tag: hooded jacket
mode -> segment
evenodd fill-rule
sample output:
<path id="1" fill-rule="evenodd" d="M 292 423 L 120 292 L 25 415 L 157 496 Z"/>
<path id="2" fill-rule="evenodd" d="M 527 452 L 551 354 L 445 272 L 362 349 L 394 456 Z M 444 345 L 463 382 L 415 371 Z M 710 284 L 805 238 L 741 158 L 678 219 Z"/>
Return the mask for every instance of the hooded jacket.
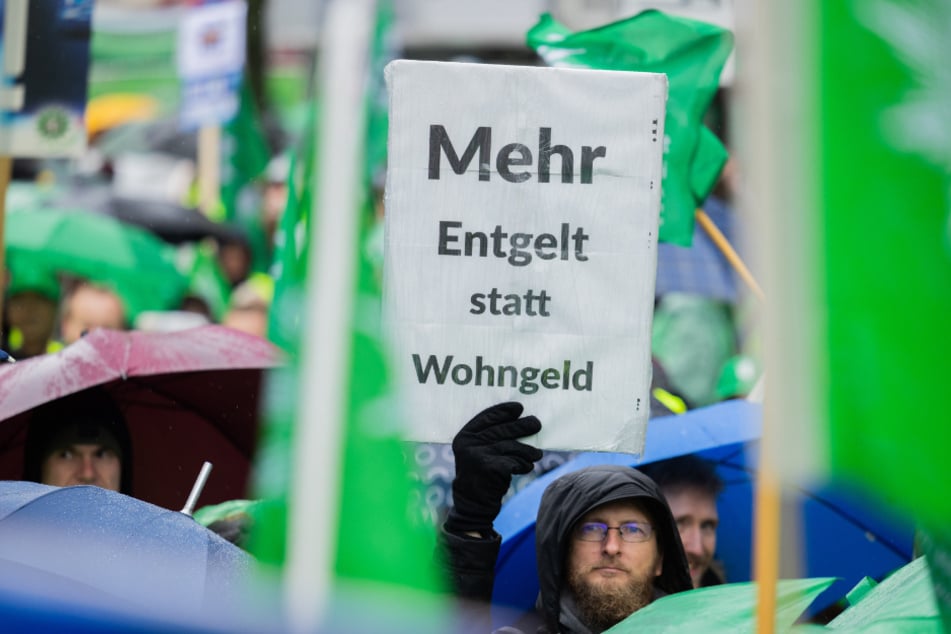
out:
<path id="1" fill-rule="evenodd" d="M 536 521 L 536 551 L 540 589 L 537 608 L 548 632 L 565 632 L 586 631 L 575 611 L 573 603 L 563 591 L 565 585 L 567 549 L 572 529 L 581 517 L 596 507 L 609 502 L 632 498 L 643 504 L 652 517 L 659 549 L 663 556 L 662 572 L 655 581 L 656 596 L 692 589 L 688 563 L 679 536 L 677 525 L 659 487 L 649 478 L 633 468 L 613 465 L 604 465 L 585 468 L 565 475 L 551 483 L 542 496 Z"/>
<path id="2" fill-rule="evenodd" d="M 109 445 L 120 456 L 120 492 L 129 495 L 133 495 L 132 476 L 132 445 L 128 429 L 119 407 L 103 388 L 93 387 L 46 403 L 35 408 L 31 416 L 24 449 L 24 464 L 23 479 L 27 481 L 42 482 L 41 471 L 43 461 L 64 433 L 68 433 L 73 442 L 79 441 Z"/>

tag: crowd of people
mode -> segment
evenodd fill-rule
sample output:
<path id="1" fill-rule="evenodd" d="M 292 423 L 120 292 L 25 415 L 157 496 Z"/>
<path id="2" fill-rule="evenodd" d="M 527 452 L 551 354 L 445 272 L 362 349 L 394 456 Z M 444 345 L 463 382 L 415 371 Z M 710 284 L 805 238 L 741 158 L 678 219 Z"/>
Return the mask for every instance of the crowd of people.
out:
<path id="1" fill-rule="evenodd" d="M 711 465 L 695 457 L 687 456 L 637 468 L 614 466 L 590 467 L 566 474 L 547 487 L 538 508 L 536 529 L 539 593 L 536 610 L 502 629 L 507 632 L 602 632 L 663 595 L 726 582 L 716 555 L 718 518 L 716 501 L 722 485 Z M 171 328 L 214 321 L 266 338 L 274 283 L 266 271 L 255 271 L 252 262 L 261 259 L 247 240 L 206 240 L 228 292 L 227 309 L 217 317 L 200 293 L 189 292 L 164 316 L 133 315 L 121 292 L 105 279 L 94 280 L 24 268 L 8 270 L 5 282 L 1 348 L 19 360 L 51 353 L 75 342 L 92 329 Z M 438 526 L 439 549 L 435 557 L 453 593 L 470 604 L 487 607 L 491 602 L 501 537 L 492 527 L 518 476 L 539 475 L 545 454 L 521 440 L 538 432 L 545 422 L 525 413 L 520 403 L 493 404 L 461 426 L 452 444 L 451 502 L 447 495 L 429 516 Z M 24 448 L 23 479 L 55 486 L 92 485 L 133 495 L 132 467 L 136 453 L 121 413 L 107 393 L 94 387 L 51 402 L 33 410 Z M 715 400 L 745 395 L 758 374 L 732 371 L 741 348 L 730 309 L 724 302 L 707 298 L 673 294 L 659 299 L 656 309 L 664 325 L 687 323 L 699 340 L 712 342 L 702 364 L 686 363 L 668 345 L 671 337 L 655 337 L 651 413 L 653 417 L 679 413 Z M 285 203 L 287 171 L 262 179 L 260 222 L 271 250 L 275 221 Z M 210 528 L 240 546 L 246 540 L 252 515 L 243 508 L 209 522 Z M 475 628 L 490 628 L 488 612 L 477 609 L 471 615 Z M 698 312 L 707 311 L 699 321 L 690 322 Z M 702 365 L 704 376 L 697 380 L 697 365 Z"/>
<path id="2" fill-rule="evenodd" d="M 540 590 L 537 609 L 503 632 L 602 632 L 660 596 L 724 582 L 715 562 L 717 520 L 716 497 L 722 485 L 710 464 L 690 455 L 648 465 L 644 470 L 612 465 L 588 467 L 562 476 L 546 488 L 538 509 L 536 529 L 538 574 Z M 496 562 L 502 538 L 492 528 L 514 475 L 529 473 L 543 452 L 519 440 L 538 432 L 543 424 L 534 416 L 525 414 L 520 403 L 508 402 L 488 407 L 459 429 L 452 446 L 457 463 L 453 487 L 454 502 L 440 530 L 438 560 L 443 566 L 448 584 L 458 597 L 486 608 L 469 613 L 471 627 L 488 627 Z M 104 390 L 92 388 L 48 403 L 33 410 L 24 451 L 24 479 L 54 486 L 92 485 L 132 495 L 133 450 L 122 414 Z M 242 509 L 208 524 L 210 528 L 240 546 L 247 537 L 250 516 Z"/>

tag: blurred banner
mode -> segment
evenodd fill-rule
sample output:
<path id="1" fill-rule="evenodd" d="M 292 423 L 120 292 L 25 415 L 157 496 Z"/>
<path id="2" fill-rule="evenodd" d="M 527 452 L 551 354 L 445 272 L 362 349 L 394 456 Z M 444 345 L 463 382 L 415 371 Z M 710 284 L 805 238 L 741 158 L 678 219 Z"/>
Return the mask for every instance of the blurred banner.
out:
<path id="1" fill-rule="evenodd" d="M 86 147 L 86 129 L 83 121 L 87 95 L 87 82 L 93 0 L 0 0 L 2 11 L 2 83 L 0 87 L 0 155 L 26 157 L 76 156 Z"/>

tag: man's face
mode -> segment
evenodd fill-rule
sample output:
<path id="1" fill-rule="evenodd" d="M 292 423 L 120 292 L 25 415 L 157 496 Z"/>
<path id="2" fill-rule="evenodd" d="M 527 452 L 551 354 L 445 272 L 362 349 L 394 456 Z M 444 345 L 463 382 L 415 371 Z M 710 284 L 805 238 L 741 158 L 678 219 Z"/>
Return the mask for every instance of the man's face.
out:
<path id="1" fill-rule="evenodd" d="M 41 345 L 44 349 L 47 342 L 52 335 L 55 325 L 56 303 L 41 294 L 27 291 L 15 294 L 8 299 L 7 311 L 11 328 L 19 328 L 23 334 L 25 345 Z"/>
<path id="2" fill-rule="evenodd" d="M 69 344 L 79 339 L 83 332 L 98 327 L 120 330 L 124 327 L 124 310 L 121 302 L 115 294 L 107 290 L 88 286 L 84 286 L 76 290 L 68 302 L 61 325 L 61 332 L 64 343 Z"/>
<path id="3" fill-rule="evenodd" d="M 121 461 L 114 451 L 99 444 L 73 444 L 57 450 L 46 457 L 42 464 L 41 479 L 43 484 L 58 486 L 92 485 L 119 492 L 121 481 Z"/>
<path id="4" fill-rule="evenodd" d="M 680 535 L 689 564 L 691 579 L 695 588 L 699 587 L 702 576 L 709 569 L 715 552 L 718 522 L 718 515 L 715 497 L 696 487 L 684 486 L 671 489 L 665 489 L 664 494 L 679 528 Z"/>
<path id="5" fill-rule="evenodd" d="M 585 621 L 588 626 L 605 629 L 619 622 L 652 600 L 654 579 L 661 574 L 663 559 L 658 547 L 656 535 L 652 533 L 648 540 L 641 542 L 623 541 L 619 530 L 609 530 L 604 540 L 595 542 L 578 540 L 573 531 L 568 551 L 567 568 L 568 586 L 572 593 Z M 650 524 L 649 516 L 632 500 L 621 500 L 597 507 L 581 518 L 578 525 L 591 522 L 601 522 L 613 528 L 631 522 Z"/>

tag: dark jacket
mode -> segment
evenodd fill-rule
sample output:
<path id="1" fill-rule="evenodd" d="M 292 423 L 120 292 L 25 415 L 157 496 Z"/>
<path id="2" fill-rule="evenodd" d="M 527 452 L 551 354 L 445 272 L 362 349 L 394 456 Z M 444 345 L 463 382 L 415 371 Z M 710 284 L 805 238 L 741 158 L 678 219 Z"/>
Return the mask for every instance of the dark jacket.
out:
<path id="1" fill-rule="evenodd" d="M 536 552 L 540 590 L 536 614 L 517 624 L 517 628 L 503 628 L 502 632 L 588 632 L 575 611 L 572 599 L 563 589 L 566 575 L 565 562 L 571 530 L 584 514 L 602 504 L 622 499 L 635 498 L 646 506 L 654 519 L 658 545 L 664 556 L 662 571 L 655 584 L 655 597 L 691 589 L 692 585 L 688 566 L 675 521 L 658 487 L 645 475 L 630 467 L 607 465 L 586 468 L 564 475 L 549 485 L 541 500 L 536 523 Z M 483 540 L 460 537 L 444 532 L 443 541 L 448 550 L 450 575 L 457 594 L 465 598 L 487 601 L 491 598 L 493 568 L 499 545 L 498 538 Z"/>

